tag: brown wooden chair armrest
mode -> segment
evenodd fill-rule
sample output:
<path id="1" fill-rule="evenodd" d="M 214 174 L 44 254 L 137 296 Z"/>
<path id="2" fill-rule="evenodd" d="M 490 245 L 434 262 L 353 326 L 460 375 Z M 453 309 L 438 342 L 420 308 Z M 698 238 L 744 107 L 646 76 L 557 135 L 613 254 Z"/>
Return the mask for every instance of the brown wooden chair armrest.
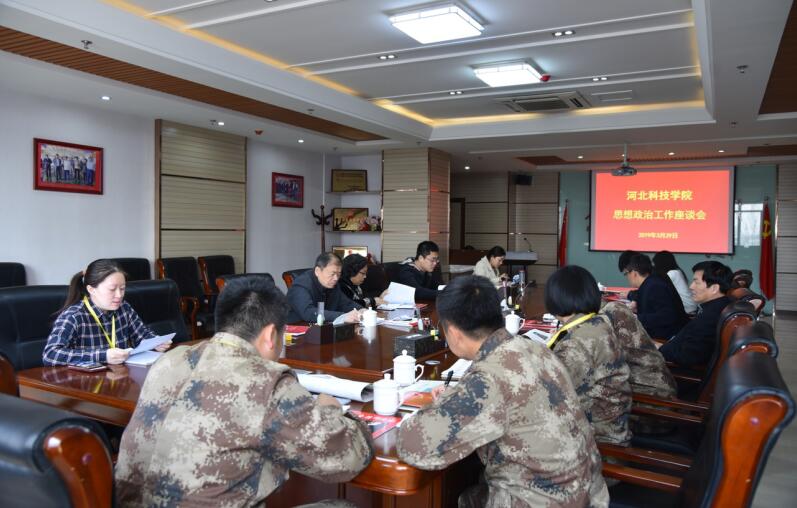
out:
<path id="1" fill-rule="evenodd" d="M 63 480 L 75 508 L 88 508 L 100 506 L 111 506 L 113 487 L 113 467 L 108 450 L 98 437 L 84 429 L 72 428 L 63 428 L 55 431 L 46 438 L 43 444 L 44 452 Z"/>
<path id="2" fill-rule="evenodd" d="M 651 338 L 652 341 L 661 345 L 666 344 L 664 343 L 668 342 L 668 339 L 660 338 Z"/>
<path id="3" fill-rule="evenodd" d="M 679 381 L 697 384 L 701 383 L 703 381 L 702 376 L 690 373 L 674 371 L 668 361 L 668 367 L 670 367 L 671 372 L 674 378 Z"/>
<path id="4" fill-rule="evenodd" d="M 598 449 L 602 455 L 616 458 L 622 461 L 656 466 L 679 471 L 687 471 L 691 466 L 691 459 L 679 455 L 663 452 L 631 447 L 626 447 L 610 444 L 598 443 Z"/>
<path id="5" fill-rule="evenodd" d="M 675 423 L 682 423 L 702 425 L 704 422 L 704 417 L 686 414 L 664 409 L 653 408 L 646 406 L 634 405 L 632 408 L 632 414 L 650 417 L 661 420 L 666 420 Z"/>
<path id="6" fill-rule="evenodd" d="M 614 478 L 629 483 L 668 492 L 676 492 L 680 489 L 682 480 L 674 476 L 642 470 L 626 466 L 604 462 L 603 465 L 603 475 L 608 478 Z"/>
<path id="7" fill-rule="evenodd" d="M 197 314 L 199 310 L 200 303 L 197 297 L 184 296 L 180 298 L 180 307 L 181 311 L 190 321 L 192 339 L 194 340 L 198 339 Z"/>
<path id="8" fill-rule="evenodd" d="M 671 409 L 679 409 L 697 412 L 704 413 L 709 409 L 709 405 L 704 403 L 687 401 L 679 399 L 667 399 L 649 395 L 637 393 L 631 394 L 634 402 L 660 406 Z"/>

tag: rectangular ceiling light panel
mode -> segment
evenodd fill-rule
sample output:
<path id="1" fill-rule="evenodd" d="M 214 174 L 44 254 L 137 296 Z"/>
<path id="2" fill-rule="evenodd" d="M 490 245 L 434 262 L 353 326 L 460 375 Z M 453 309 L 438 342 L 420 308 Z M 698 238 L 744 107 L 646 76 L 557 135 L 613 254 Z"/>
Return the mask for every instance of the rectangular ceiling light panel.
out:
<path id="1" fill-rule="evenodd" d="M 541 73 L 529 64 L 524 62 L 516 62 L 504 64 L 474 68 L 475 75 L 484 82 L 491 87 L 498 87 L 529 84 L 533 84 L 541 82 Z"/>
<path id="2" fill-rule="evenodd" d="M 485 28 L 461 8 L 453 4 L 448 4 L 442 6 L 412 11 L 391 16 L 390 21 L 394 26 L 422 44 L 426 44 L 438 42 L 479 36 Z"/>

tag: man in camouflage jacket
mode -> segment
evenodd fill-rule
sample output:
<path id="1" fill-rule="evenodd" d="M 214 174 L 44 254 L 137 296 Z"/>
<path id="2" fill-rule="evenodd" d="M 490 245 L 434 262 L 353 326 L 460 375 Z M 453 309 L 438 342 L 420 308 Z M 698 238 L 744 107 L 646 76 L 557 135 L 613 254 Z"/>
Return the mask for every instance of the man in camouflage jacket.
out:
<path id="1" fill-rule="evenodd" d="M 401 460 L 422 469 L 442 469 L 476 451 L 485 466 L 484 477 L 486 484 L 469 489 L 460 499 L 460 506 L 515 507 L 608 506 L 608 492 L 601 474 L 601 462 L 592 433 L 564 367 L 545 346 L 519 336 L 512 336 L 504 329 L 498 294 L 490 282 L 482 276 L 455 278 L 437 297 L 437 311 L 450 348 L 459 357 L 473 360 L 472 364 L 457 386 L 435 393 L 436 401 L 402 423 L 396 443 Z"/>
<path id="2" fill-rule="evenodd" d="M 264 498 L 287 480 L 290 469 L 329 482 L 347 482 L 368 465 L 372 457 L 370 437 L 365 425 L 345 416 L 335 398 L 322 395 L 316 401 L 299 383 L 288 367 L 276 362 L 282 345 L 282 332 L 289 309 L 284 295 L 265 279 L 241 278 L 228 283 L 217 301 L 216 320 L 219 331 L 213 338 L 191 347 L 181 347 L 167 353 L 150 369 L 133 416 L 123 435 L 116 471 L 116 494 L 120 506 L 199 506 L 232 507 L 262 505 Z"/>

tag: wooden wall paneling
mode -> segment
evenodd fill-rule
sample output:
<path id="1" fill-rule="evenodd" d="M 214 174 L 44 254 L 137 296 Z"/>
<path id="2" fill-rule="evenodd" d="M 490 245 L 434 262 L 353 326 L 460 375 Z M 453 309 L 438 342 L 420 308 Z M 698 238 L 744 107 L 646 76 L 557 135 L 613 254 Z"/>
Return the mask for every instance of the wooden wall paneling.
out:
<path id="1" fill-rule="evenodd" d="M 780 237 L 778 240 L 778 254 L 776 262 L 776 272 L 781 273 L 793 273 L 797 274 L 797 237 Z"/>
<path id="2" fill-rule="evenodd" d="M 429 231 L 428 217 L 429 213 L 428 209 L 429 197 L 428 191 L 386 191 L 383 195 L 383 229 L 385 234 L 406 231 L 418 231 L 426 233 Z"/>
<path id="3" fill-rule="evenodd" d="M 424 148 L 414 149 L 389 150 L 383 151 L 383 190 L 395 190 L 410 189 L 427 190 L 429 185 L 428 148 Z"/>
<path id="4" fill-rule="evenodd" d="M 535 280 L 539 284 L 544 284 L 551 275 L 557 270 L 557 266 L 553 265 L 547 265 L 539 264 L 535 263 L 527 267 L 527 280 Z"/>
<path id="5" fill-rule="evenodd" d="M 449 233 L 429 233 L 429 239 L 437 244 L 441 250 L 439 251 L 441 268 L 444 274 L 448 272 L 449 258 L 448 254 L 448 250 L 446 247 L 449 243 Z"/>
<path id="6" fill-rule="evenodd" d="M 208 255 L 231 255 L 234 259 L 236 267 L 245 267 L 245 231 L 213 231 L 191 230 L 163 230 L 161 234 L 161 257 L 193 256 L 194 257 Z"/>
<path id="7" fill-rule="evenodd" d="M 465 226 L 465 233 L 507 233 L 507 203 L 503 202 L 487 203 L 466 201 Z"/>
<path id="8" fill-rule="evenodd" d="M 431 149 L 429 151 L 430 183 L 431 189 L 435 191 L 450 193 L 450 155 L 439 150 Z"/>
<path id="9" fill-rule="evenodd" d="M 780 164 L 778 170 L 778 193 L 777 200 L 797 200 L 797 164 Z"/>
<path id="10" fill-rule="evenodd" d="M 456 174 L 451 180 L 451 196 L 457 198 L 464 198 L 469 202 L 482 202 L 486 201 L 491 202 L 501 201 L 506 202 L 508 193 L 507 184 L 507 173 L 501 173 L 499 174 Z"/>
<path id="11" fill-rule="evenodd" d="M 490 233 L 486 234 L 466 233 L 465 236 L 465 246 L 471 246 L 476 249 L 487 250 L 497 245 L 507 249 L 507 235 L 503 233 Z"/>
<path id="12" fill-rule="evenodd" d="M 516 203 L 558 203 L 559 187 L 559 176 L 558 172 L 537 172 L 532 175 L 532 185 L 514 185 L 514 195 Z"/>
<path id="13" fill-rule="evenodd" d="M 429 218 L 430 224 L 428 229 L 432 232 L 449 232 L 450 202 L 449 194 L 444 192 L 431 192 L 429 196 Z"/>
<path id="14" fill-rule="evenodd" d="M 515 210 L 515 233 L 541 233 L 558 234 L 558 205 L 554 203 L 517 203 Z"/>
<path id="15" fill-rule="evenodd" d="M 775 310 L 792 311 L 797 311 L 797 164 L 783 164 L 778 167 L 777 203 L 774 210 L 769 211 L 775 214 L 775 229 L 776 233 L 775 246 L 776 274 L 775 283 L 776 287 Z"/>
<path id="16" fill-rule="evenodd" d="M 522 238 L 527 238 L 533 249 L 538 255 L 538 264 L 544 264 L 557 265 L 557 259 L 558 236 L 549 234 L 545 235 L 525 233 L 510 235 L 510 249 L 514 250 L 523 251 L 528 250 L 528 245 Z"/>
<path id="17" fill-rule="evenodd" d="M 382 262 L 401 261 L 408 257 L 414 257 L 418 243 L 427 239 L 429 235 L 425 232 L 409 232 L 383 233 L 382 248 Z"/>
<path id="18" fill-rule="evenodd" d="M 161 194 L 162 198 L 161 225 L 162 229 L 232 229 L 241 230 L 245 229 L 245 201 L 246 189 L 244 184 L 168 176 L 164 175 L 161 179 Z"/>

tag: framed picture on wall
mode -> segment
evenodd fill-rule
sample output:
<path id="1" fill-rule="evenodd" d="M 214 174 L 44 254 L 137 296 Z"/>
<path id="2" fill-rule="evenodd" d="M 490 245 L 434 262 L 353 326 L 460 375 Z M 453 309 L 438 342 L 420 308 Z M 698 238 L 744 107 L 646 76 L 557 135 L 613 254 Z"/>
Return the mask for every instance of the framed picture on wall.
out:
<path id="1" fill-rule="evenodd" d="M 98 194 L 103 194 L 103 148 L 35 138 L 34 143 L 34 189 L 41 190 Z"/>
<path id="2" fill-rule="evenodd" d="M 302 208 L 304 195 L 304 180 L 303 176 L 278 173 L 272 171 L 272 206 L 277 207 L 291 207 Z"/>
<path id="3" fill-rule="evenodd" d="M 356 192 L 367 191 L 367 170 L 331 169 L 332 192 Z"/>
<path id="4" fill-rule="evenodd" d="M 368 254 L 367 246 L 332 246 L 332 252 L 338 255 L 342 259 L 351 254 L 358 254 L 362 256 L 367 258 Z"/>
<path id="5" fill-rule="evenodd" d="M 364 229 L 364 223 L 368 218 L 368 208 L 333 208 L 333 231 L 359 231 Z"/>

